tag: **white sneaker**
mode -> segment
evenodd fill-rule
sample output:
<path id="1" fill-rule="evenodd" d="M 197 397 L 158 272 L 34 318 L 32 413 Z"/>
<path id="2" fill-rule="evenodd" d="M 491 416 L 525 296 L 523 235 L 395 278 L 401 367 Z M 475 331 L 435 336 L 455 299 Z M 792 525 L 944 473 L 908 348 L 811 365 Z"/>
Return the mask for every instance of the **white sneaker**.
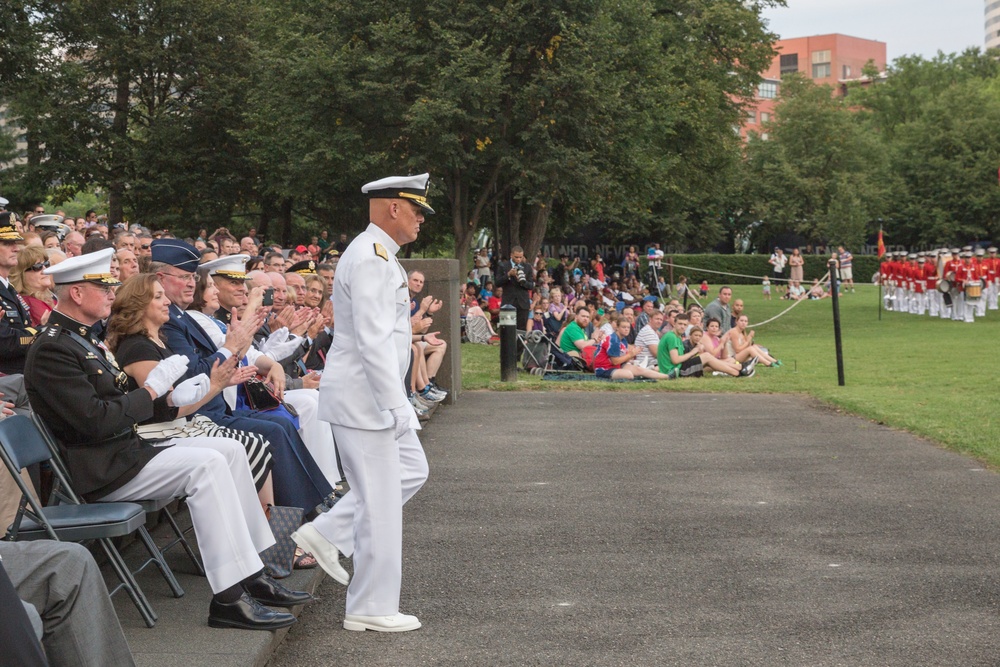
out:
<path id="1" fill-rule="evenodd" d="M 366 616 L 346 614 L 343 626 L 345 630 L 358 631 L 370 630 L 382 632 L 402 632 L 415 630 L 421 627 L 421 623 L 415 616 L 398 613 L 391 616 Z"/>

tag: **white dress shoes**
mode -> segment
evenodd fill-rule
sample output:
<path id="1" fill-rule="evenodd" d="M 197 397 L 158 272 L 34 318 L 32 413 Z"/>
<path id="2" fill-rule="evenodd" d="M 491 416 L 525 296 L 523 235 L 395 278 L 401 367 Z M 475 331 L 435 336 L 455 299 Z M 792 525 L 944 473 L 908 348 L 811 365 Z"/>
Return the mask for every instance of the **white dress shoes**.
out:
<path id="1" fill-rule="evenodd" d="M 346 614 L 343 626 L 345 630 L 360 631 L 369 630 L 383 632 L 402 632 L 415 630 L 421 627 L 421 623 L 415 616 L 398 613 L 391 616 L 366 616 Z"/>
<path id="2" fill-rule="evenodd" d="M 310 523 L 305 523 L 290 535 L 295 543 L 305 551 L 311 553 L 325 572 L 338 582 L 344 585 L 348 585 L 350 577 L 348 573 L 339 563 L 339 557 L 340 553 L 336 547 L 320 534 L 318 530 Z"/>

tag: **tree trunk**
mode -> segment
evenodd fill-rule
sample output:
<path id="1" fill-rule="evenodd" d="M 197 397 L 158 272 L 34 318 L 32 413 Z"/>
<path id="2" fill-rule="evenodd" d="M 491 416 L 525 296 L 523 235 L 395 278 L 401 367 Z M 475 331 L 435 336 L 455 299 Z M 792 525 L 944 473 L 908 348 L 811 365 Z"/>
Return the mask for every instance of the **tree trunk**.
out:
<path id="1" fill-rule="evenodd" d="M 130 94 L 130 79 L 128 71 L 119 71 L 117 75 L 116 97 L 113 106 L 111 157 L 109 191 L 109 215 L 108 224 L 110 228 L 124 220 L 124 196 L 126 184 L 126 166 L 128 135 L 128 121 Z"/>
<path id="2" fill-rule="evenodd" d="M 293 201 L 290 197 L 282 200 L 279 213 L 279 219 L 281 226 L 281 245 L 286 248 L 291 241 L 292 235 L 292 217 Z"/>
<path id="3" fill-rule="evenodd" d="M 542 247 L 552 206 L 552 198 L 543 203 L 531 205 L 523 222 L 523 229 L 521 233 L 521 245 L 528 260 L 533 261 L 537 253 Z"/>
<path id="4" fill-rule="evenodd" d="M 269 197 L 261 197 L 261 206 L 257 228 L 258 236 L 264 242 L 270 242 L 268 235 L 270 221 L 274 215 L 274 207 L 272 201 Z"/>

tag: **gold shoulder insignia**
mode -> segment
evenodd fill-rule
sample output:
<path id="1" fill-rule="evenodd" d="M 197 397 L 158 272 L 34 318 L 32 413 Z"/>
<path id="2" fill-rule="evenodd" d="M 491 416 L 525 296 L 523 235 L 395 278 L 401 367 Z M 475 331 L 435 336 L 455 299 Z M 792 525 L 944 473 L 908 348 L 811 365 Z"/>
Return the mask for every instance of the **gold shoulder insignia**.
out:
<path id="1" fill-rule="evenodd" d="M 374 250 L 376 255 L 380 257 L 385 261 L 389 261 L 388 251 L 379 243 L 374 243 Z"/>

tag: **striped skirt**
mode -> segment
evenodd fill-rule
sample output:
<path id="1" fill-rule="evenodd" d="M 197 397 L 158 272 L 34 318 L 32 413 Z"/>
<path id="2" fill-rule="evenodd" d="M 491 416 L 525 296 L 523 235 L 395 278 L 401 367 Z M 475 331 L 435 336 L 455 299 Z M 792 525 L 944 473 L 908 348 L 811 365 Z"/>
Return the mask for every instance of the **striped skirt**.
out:
<path id="1" fill-rule="evenodd" d="M 142 425 L 137 427 L 138 434 L 145 440 L 154 443 L 176 438 L 205 436 L 230 438 L 240 443 L 245 449 L 252 477 L 257 491 L 260 491 L 273 467 L 269 441 L 258 434 L 219 425 L 203 415 L 195 415 L 189 422 L 181 418 L 171 422 Z"/>

